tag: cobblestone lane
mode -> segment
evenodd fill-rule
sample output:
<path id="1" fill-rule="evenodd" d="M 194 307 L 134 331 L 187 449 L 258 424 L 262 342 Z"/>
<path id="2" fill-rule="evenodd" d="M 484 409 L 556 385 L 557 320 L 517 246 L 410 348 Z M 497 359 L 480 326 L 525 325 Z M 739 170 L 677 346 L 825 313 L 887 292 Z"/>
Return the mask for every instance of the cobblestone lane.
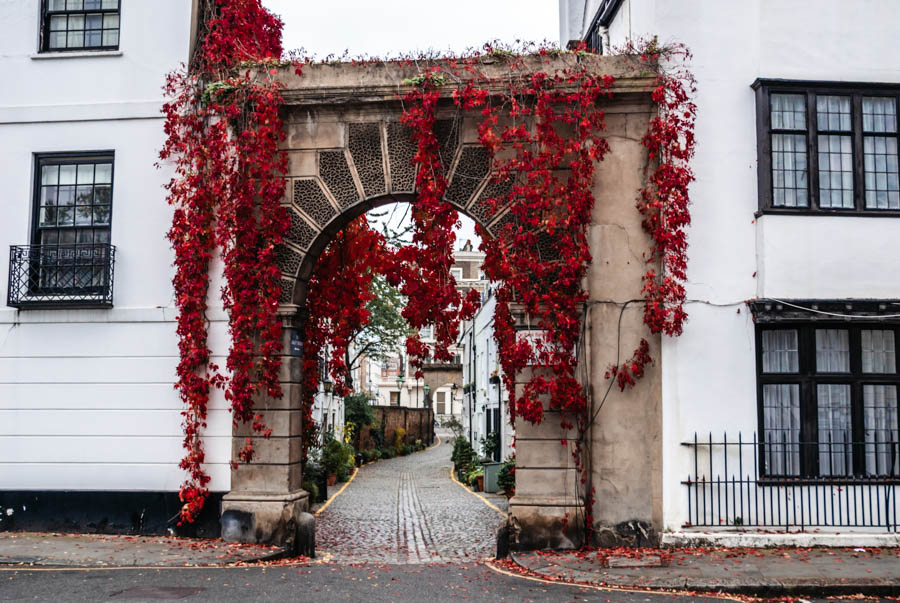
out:
<path id="1" fill-rule="evenodd" d="M 380 461 L 362 467 L 354 480 L 316 519 L 317 553 L 331 553 L 336 563 L 374 562 L 394 564 L 414 564 L 436 562 L 463 562 L 493 556 L 496 548 L 496 531 L 502 520 L 500 514 L 450 480 L 451 436 L 442 434 L 442 445 L 409 456 Z"/>

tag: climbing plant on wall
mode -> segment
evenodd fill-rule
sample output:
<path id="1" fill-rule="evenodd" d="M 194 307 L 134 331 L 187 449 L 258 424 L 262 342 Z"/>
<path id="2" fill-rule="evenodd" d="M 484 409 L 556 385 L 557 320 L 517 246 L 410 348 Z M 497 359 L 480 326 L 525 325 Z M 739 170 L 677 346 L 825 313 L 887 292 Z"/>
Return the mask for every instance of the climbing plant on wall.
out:
<path id="1" fill-rule="evenodd" d="M 561 410 L 563 425 L 583 432 L 588 422 L 585 388 L 575 375 L 586 293 L 581 285 L 591 258 L 586 234 L 593 208 L 594 168 L 608 151 L 601 100 L 612 94 L 615 78 L 594 72 L 584 49 L 566 53 L 540 46 L 513 50 L 491 46 L 456 58 L 395 58 L 418 69 L 418 75 L 404 82 L 403 119 L 415 144 L 416 196 L 412 209 L 412 243 L 393 249 L 362 217 L 351 223 L 321 253 L 308 284 L 302 367 L 305 443 L 314 441 L 311 407 L 321 376 L 320 357 L 325 355 L 339 395 L 347 393 L 344 364 L 352 333 L 367 322 L 372 280 L 380 273 L 409 300 L 402 314 L 414 333 L 406 341 L 407 352 L 417 370 L 428 357 L 446 361 L 462 320 L 470 319 L 477 307 L 477 292 L 462 298 L 450 273 L 458 214 L 446 200 L 448 164 L 436 131 L 439 112 L 477 118 L 479 143 L 492 159 L 490 209 L 510 208 L 490 234 L 481 228 L 485 275 L 499 283 L 494 323 L 511 416 L 536 423 L 543 420 L 545 407 Z M 255 0 L 209 0 L 203 4 L 199 46 L 189 68 L 168 76 L 167 142 L 160 156 L 175 163 L 175 176 L 167 187 L 175 215 L 169 235 L 175 254 L 180 358 L 177 387 L 184 401 L 185 457 L 181 465 L 189 475 L 181 490 L 183 522 L 195 519 L 208 493 L 201 436 L 212 388 L 222 388 L 237 421 L 250 422 L 258 435 L 271 433 L 253 409 L 254 394 L 281 395 L 278 376 L 281 328 L 276 312 L 280 295 L 275 254 L 287 228 L 286 212 L 279 204 L 284 192 L 285 157 L 277 148 L 284 135 L 280 118 L 281 23 Z M 651 160 L 647 186 L 638 191 L 637 206 L 652 244 L 643 281 L 644 321 L 651 333 L 680 334 L 686 315 L 683 308 L 689 197 L 694 115 L 692 80 L 686 70 L 663 69 L 667 63 L 688 57 L 683 48 L 662 48 L 654 42 L 625 48 L 640 70 L 657 74 L 652 98 L 658 110 L 643 140 Z M 221 254 L 225 281 L 221 301 L 228 312 L 231 344 L 224 372 L 210 360 L 206 315 L 212 259 Z M 611 367 L 607 376 L 624 388 L 635 383 L 651 360 L 649 344 L 643 340 L 631 360 Z M 436 345 L 430 349 L 414 334 L 427 325 L 435 326 Z M 539 336 L 520 337 L 516 316 Z M 248 462 L 254 454 L 250 439 L 238 456 Z M 584 482 L 585 474 L 579 443 L 574 454 Z"/>

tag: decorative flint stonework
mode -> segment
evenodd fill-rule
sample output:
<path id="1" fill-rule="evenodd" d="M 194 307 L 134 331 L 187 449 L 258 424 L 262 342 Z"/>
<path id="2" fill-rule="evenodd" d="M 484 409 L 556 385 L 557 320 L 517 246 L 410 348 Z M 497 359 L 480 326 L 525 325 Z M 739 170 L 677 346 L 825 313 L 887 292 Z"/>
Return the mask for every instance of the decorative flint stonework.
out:
<path id="1" fill-rule="evenodd" d="M 299 78 L 288 68 L 282 69 L 288 179 L 284 204 L 290 212 L 291 226 L 279 256 L 285 333 L 281 400 L 260 397 L 256 405 L 275 432 L 270 439 L 257 441 L 257 457 L 232 472 L 232 491 L 223 498 L 223 536 L 247 542 L 285 542 L 308 503 L 301 484 L 300 345 L 307 283 L 316 260 L 329 241 L 354 218 L 381 204 L 415 200 L 415 146 L 401 120 L 402 108 L 398 99 L 407 89 L 399 83 L 417 74 L 415 66 L 395 63 L 362 65 L 308 65 Z M 652 79 L 634 72 L 627 58 L 565 56 L 529 59 L 535 70 L 552 71 L 575 61 L 593 61 L 597 73 L 608 73 L 618 78 L 606 106 L 610 154 L 599 166 L 594 190 L 596 205 L 589 233 L 594 261 L 585 284 L 593 302 L 621 302 L 639 297 L 644 252 L 649 245 L 633 203 L 648 159 L 640 141 L 652 109 L 649 96 Z M 637 388 L 608 405 L 589 432 L 590 480 L 598 491 L 594 514 L 600 528 L 634 520 L 659 527 L 661 508 L 659 378 L 657 365 Z M 577 436 L 562 431 L 558 414 L 548 410 L 546 421 L 537 426 L 517 421 L 517 493 L 510 503 L 512 545 L 522 548 L 578 546 L 582 541 L 585 514 L 584 499 L 570 449 Z M 439 110 L 436 130 L 449 183 L 445 199 L 489 231 L 514 219 L 506 207 L 491 207 L 487 200 L 509 191 L 510 182 L 492 182 L 490 157 L 477 141 L 477 116 L 460 115 L 449 99 L 452 89 L 448 86 L 447 99 Z M 598 401 L 607 387 L 603 373 L 616 357 L 618 308 L 597 306 L 588 311 L 583 376 Z M 625 313 L 620 350 L 633 350 L 643 331 L 640 305 L 631 305 Z M 482 72 L 498 78 L 496 90 L 503 91 L 504 63 L 486 64 Z M 235 434 L 234 459 L 246 435 L 241 428 Z M 548 248 L 547 241 L 538 241 L 542 250 Z"/>

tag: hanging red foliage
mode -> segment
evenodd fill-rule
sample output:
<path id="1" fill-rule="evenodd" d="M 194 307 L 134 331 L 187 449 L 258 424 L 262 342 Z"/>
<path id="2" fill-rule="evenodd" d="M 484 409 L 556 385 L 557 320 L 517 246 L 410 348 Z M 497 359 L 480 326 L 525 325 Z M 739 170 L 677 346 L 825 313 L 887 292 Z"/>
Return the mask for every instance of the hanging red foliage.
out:
<path id="1" fill-rule="evenodd" d="M 288 226 L 286 212 L 278 205 L 283 194 L 285 159 L 277 145 L 284 136 L 278 112 L 281 102 L 278 86 L 267 69 L 242 68 L 243 62 L 271 63 L 281 58 L 281 21 L 262 7 L 259 0 L 211 0 L 201 3 L 202 38 L 189 69 L 168 75 L 165 88 L 170 100 L 165 106 L 167 140 L 159 156 L 174 163 L 175 175 L 167 186 L 169 203 L 175 208 L 169 238 L 175 252 L 175 302 L 178 309 L 179 360 L 177 386 L 185 406 L 183 416 L 185 457 L 179 465 L 189 474 L 180 491 L 182 521 L 192 522 L 206 501 L 210 477 L 205 473 L 201 434 L 206 422 L 211 386 L 223 388 L 235 421 L 252 422 L 254 431 L 266 437 L 271 432 L 252 411 L 252 395 L 259 390 L 276 397 L 282 394 L 277 380 L 282 327 L 276 315 L 280 276 L 275 261 L 275 250 Z M 210 361 L 206 317 L 210 262 L 217 249 L 223 258 L 225 282 L 221 301 L 228 312 L 231 343 L 224 374 Z M 245 461 L 253 457 L 250 440 L 238 456 Z"/>

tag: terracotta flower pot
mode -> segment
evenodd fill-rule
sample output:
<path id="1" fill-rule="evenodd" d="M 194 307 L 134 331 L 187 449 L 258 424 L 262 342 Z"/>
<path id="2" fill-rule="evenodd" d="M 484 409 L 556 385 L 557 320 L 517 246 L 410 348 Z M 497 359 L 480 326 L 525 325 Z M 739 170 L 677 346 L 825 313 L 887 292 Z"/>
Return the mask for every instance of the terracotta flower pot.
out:
<path id="1" fill-rule="evenodd" d="M 476 478 L 475 489 L 477 491 L 483 491 L 484 476 L 479 474 Z"/>
<path id="2" fill-rule="evenodd" d="M 336 474 L 332 474 L 327 476 L 327 485 L 330 486 L 334 486 L 337 480 L 337 478 Z"/>

